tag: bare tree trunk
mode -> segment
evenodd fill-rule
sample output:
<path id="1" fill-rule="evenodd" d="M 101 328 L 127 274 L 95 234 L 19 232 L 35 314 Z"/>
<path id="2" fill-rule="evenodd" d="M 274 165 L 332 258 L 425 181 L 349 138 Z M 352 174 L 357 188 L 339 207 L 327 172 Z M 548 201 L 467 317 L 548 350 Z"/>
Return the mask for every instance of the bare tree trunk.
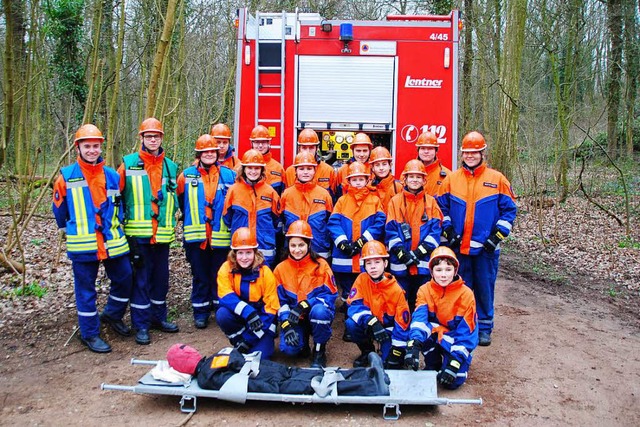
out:
<path id="1" fill-rule="evenodd" d="M 609 31 L 610 39 L 610 50 L 607 60 L 607 71 L 608 75 L 606 99 L 608 108 L 607 121 L 607 150 L 610 156 L 615 160 L 618 155 L 618 130 L 621 84 L 620 80 L 622 70 L 621 66 L 622 58 L 623 43 L 622 30 L 623 26 L 622 7 L 622 0 L 608 0 L 607 5 L 607 27 Z"/>
<path id="2" fill-rule="evenodd" d="M 628 0 L 625 4 L 626 9 L 624 15 L 624 39 L 627 62 L 625 62 L 626 78 L 625 103 L 626 110 L 625 121 L 625 151 L 628 158 L 632 158 L 633 154 L 633 139 L 635 111 L 635 103 L 637 98 L 638 86 L 638 73 L 640 72 L 639 57 L 639 45 L 640 41 L 637 31 L 636 8 L 637 0 Z"/>
<path id="3" fill-rule="evenodd" d="M 152 68 L 147 95 L 146 117 L 155 116 L 156 112 L 157 94 L 157 90 L 164 63 L 166 56 L 166 51 L 173 31 L 177 4 L 179 0 L 169 0 L 165 17 L 163 31 L 157 46 Z"/>
<path id="4" fill-rule="evenodd" d="M 125 0 L 121 0 L 120 7 L 120 17 L 118 27 L 118 32 L 117 49 L 115 61 L 113 65 L 114 69 L 114 86 L 109 106 L 108 118 L 109 122 L 107 128 L 107 157 L 106 161 L 108 165 L 116 166 L 116 159 L 119 159 L 120 148 L 120 144 L 115 142 L 117 119 L 116 114 L 117 102 L 120 89 L 120 74 L 123 61 L 125 22 Z"/>
<path id="5" fill-rule="evenodd" d="M 494 148 L 491 152 L 492 165 L 503 172 L 507 177 L 511 177 L 517 158 L 517 142 L 519 111 L 519 94 L 523 47 L 524 43 L 524 33 L 527 16 L 527 0 L 511 0 L 508 5 L 508 12 L 506 28 L 504 52 L 506 60 L 502 62 L 500 70 L 501 103 L 497 137 L 494 143 Z"/>
<path id="6" fill-rule="evenodd" d="M 462 68 L 462 103 L 461 122 L 463 130 L 469 129 L 471 120 L 471 103 L 472 75 L 474 57 L 473 46 L 473 31 L 474 25 L 473 0 L 464 0 L 464 10 L 466 17 L 464 20 L 465 25 L 464 32 L 464 60 Z"/>

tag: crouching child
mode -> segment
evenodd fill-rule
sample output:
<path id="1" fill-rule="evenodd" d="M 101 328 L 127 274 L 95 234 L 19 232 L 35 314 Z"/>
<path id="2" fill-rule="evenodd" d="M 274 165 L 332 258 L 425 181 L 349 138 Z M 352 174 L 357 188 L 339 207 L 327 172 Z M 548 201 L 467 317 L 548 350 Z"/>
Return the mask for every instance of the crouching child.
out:
<path id="1" fill-rule="evenodd" d="M 472 353 L 478 344 L 477 315 L 473 291 L 465 285 L 462 279 L 457 275 L 459 264 L 454 252 L 447 247 L 441 246 L 433 251 L 429 263 L 432 279 L 418 289 L 416 310 L 413 314 L 404 364 L 415 371 L 419 369 L 419 357 L 421 352 L 424 356 L 425 370 L 438 370 L 438 382 L 446 388 L 455 390 L 465 382 L 472 359 Z"/>

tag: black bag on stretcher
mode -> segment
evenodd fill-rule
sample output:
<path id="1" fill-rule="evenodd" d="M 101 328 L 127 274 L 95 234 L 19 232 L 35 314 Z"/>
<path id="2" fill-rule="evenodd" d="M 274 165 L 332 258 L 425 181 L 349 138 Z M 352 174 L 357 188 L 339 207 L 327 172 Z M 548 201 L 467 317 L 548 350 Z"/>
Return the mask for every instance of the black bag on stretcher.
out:
<path id="1" fill-rule="evenodd" d="M 283 394 L 318 394 L 321 398 L 333 393 L 342 396 L 372 396 L 389 395 L 389 378 L 384 371 L 382 361 L 376 353 L 370 353 L 370 367 L 349 369 L 327 368 L 322 369 L 289 367 L 282 364 L 268 360 L 260 360 L 259 352 L 246 355 L 242 354 L 234 348 L 228 347 L 211 356 L 202 359 L 198 364 L 194 375 L 197 379 L 198 385 L 201 389 L 218 390 L 225 388 L 238 377 L 248 379 L 247 392 Z"/>

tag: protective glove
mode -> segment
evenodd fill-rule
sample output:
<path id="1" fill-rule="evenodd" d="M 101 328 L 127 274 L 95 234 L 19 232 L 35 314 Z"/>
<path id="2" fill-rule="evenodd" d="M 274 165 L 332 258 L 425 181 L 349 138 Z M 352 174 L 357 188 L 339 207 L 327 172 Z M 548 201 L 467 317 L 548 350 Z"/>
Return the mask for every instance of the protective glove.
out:
<path id="1" fill-rule="evenodd" d="M 405 264 L 405 265 L 409 266 L 416 263 L 417 261 L 411 252 L 412 251 L 405 251 L 405 250 L 401 248 L 397 250 L 396 251 L 396 255 L 401 263 Z"/>
<path id="2" fill-rule="evenodd" d="M 439 380 L 440 384 L 449 385 L 453 383 L 456 380 L 458 371 L 459 371 L 461 365 L 460 362 L 455 359 L 451 358 L 447 366 L 442 368 L 438 375 Z"/>
<path id="3" fill-rule="evenodd" d="M 298 334 L 291 323 L 287 320 L 282 322 L 281 326 L 283 333 L 283 337 L 287 345 L 293 347 L 297 347 L 300 342 Z"/>
<path id="4" fill-rule="evenodd" d="M 404 350 L 398 347 L 392 346 L 388 356 L 384 363 L 384 369 L 402 369 L 403 362 Z"/>
<path id="5" fill-rule="evenodd" d="M 241 339 L 234 344 L 234 348 L 238 350 L 241 353 L 245 354 L 249 352 L 251 348 L 250 347 L 248 343 L 242 339 Z"/>
<path id="6" fill-rule="evenodd" d="M 419 260 L 422 259 L 429 259 L 430 253 L 431 255 L 432 250 L 427 244 L 423 243 L 421 243 L 415 250 L 411 251 L 412 255 Z"/>
<path id="7" fill-rule="evenodd" d="M 352 246 L 355 253 L 360 253 L 363 247 L 367 242 L 366 238 L 365 238 L 362 236 L 360 236 L 353 244 L 353 246 Z"/>
<path id="8" fill-rule="evenodd" d="M 338 249 L 344 253 L 349 257 L 351 257 L 355 254 L 354 250 L 353 245 L 351 242 L 344 240 L 338 244 Z"/>
<path id="9" fill-rule="evenodd" d="M 247 317 L 246 321 L 249 328 L 252 332 L 256 332 L 263 329 L 264 325 L 261 319 L 255 310 L 254 312 Z"/>
<path id="10" fill-rule="evenodd" d="M 404 363 L 405 367 L 410 368 L 416 371 L 419 369 L 419 365 L 420 361 L 419 357 L 420 353 L 420 344 L 411 339 L 408 343 L 404 359 Z"/>
<path id="11" fill-rule="evenodd" d="M 307 300 L 302 300 L 293 308 L 290 311 L 287 319 L 291 324 L 296 325 L 298 324 L 302 315 L 306 315 L 310 310 L 310 306 Z"/>
<path id="12" fill-rule="evenodd" d="M 380 321 L 375 316 L 371 316 L 367 323 L 368 329 L 371 336 L 372 334 L 372 338 L 380 343 L 383 343 L 391 340 L 388 331 L 384 327 Z"/>
<path id="13" fill-rule="evenodd" d="M 453 249 L 459 246 L 461 242 L 461 235 L 455 233 L 455 229 L 451 226 L 444 230 L 443 229 L 442 235 L 447 241 L 447 246 Z"/>
<path id="14" fill-rule="evenodd" d="M 505 239 L 505 236 L 498 230 L 492 234 L 484 244 L 483 246 L 486 251 L 492 253 L 496 250 L 498 245 Z"/>

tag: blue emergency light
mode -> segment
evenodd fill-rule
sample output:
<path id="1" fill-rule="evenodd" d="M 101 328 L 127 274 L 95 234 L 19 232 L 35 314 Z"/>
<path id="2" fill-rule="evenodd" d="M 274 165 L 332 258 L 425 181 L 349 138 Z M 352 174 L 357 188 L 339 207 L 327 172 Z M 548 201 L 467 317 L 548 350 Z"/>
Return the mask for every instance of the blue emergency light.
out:
<path id="1" fill-rule="evenodd" d="M 353 40 L 353 25 L 350 23 L 343 23 L 341 24 L 340 25 L 340 32 L 339 39 L 340 41 L 349 42 Z"/>

